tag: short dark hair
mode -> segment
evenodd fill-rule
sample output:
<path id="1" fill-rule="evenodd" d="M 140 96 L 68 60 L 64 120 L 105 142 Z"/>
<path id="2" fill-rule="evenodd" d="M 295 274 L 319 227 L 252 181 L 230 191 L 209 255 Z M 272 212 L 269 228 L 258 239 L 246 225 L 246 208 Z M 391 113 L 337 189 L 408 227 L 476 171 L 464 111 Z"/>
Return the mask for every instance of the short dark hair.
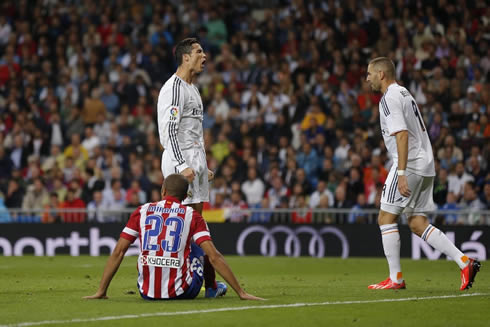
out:
<path id="1" fill-rule="evenodd" d="M 167 176 L 164 181 L 162 187 L 162 194 L 164 189 L 167 191 L 167 195 L 176 197 L 182 202 L 187 196 L 189 184 L 187 180 L 183 175 L 179 174 L 172 174 Z"/>
<path id="2" fill-rule="evenodd" d="M 369 65 L 372 65 L 374 69 L 375 68 L 379 69 L 379 70 L 384 72 L 388 78 L 393 79 L 395 78 L 395 67 L 393 63 L 389 58 L 385 57 L 378 57 L 370 61 Z"/>
<path id="3" fill-rule="evenodd" d="M 175 50 L 175 58 L 177 62 L 178 67 L 182 64 L 182 58 L 184 54 L 190 54 L 192 51 L 192 45 L 199 42 L 196 38 L 187 38 L 182 40 L 176 45 Z"/>

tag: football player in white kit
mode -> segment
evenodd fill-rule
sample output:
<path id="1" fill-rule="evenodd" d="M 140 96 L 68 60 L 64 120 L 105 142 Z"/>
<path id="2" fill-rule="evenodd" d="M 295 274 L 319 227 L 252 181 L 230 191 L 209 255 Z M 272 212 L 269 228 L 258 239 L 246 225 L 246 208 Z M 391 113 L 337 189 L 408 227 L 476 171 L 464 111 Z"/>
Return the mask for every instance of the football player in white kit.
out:
<path id="1" fill-rule="evenodd" d="M 175 173 L 182 174 L 189 182 L 189 187 L 187 197 L 182 203 L 190 206 L 202 215 L 203 203 L 209 201 L 209 183 L 214 177 L 213 172 L 208 169 L 207 165 L 203 134 L 203 106 L 201 97 L 198 89 L 193 83 L 194 78 L 203 71 L 206 60 L 206 56 L 201 46 L 195 38 L 186 38 L 178 43 L 175 48 L 175 56 L 178 66 L 177 71 L 165 83 L 160 91 L 157 104 L 158 126 L 160 142 L 164 149 L 161 165 L 164 178 Z M 205 271 L 210 273 L 205 276 L 206 291 L 211 295 L 219 286 L 214 279 L 214 269 L 205 256 Z"/>
<path id="2" fill-rule="evenodd" d="M 402 212 L 408 215 L 408 223 L 411 231 L 420 237 L 430 245 L 454 260 L 461 269 L 461 290 L 470 289 L 480 266 L 479 262 L 465 255 L 449 240 L 445 234 L 429 223 L 426 214 L 436 209 L 433 199 L 433 185 L 435 172 L 432 148 L 424 122 L 415 100 L 406 88 L 397 84 L 395 80 L 395 67 L 391 60 L 385 57 L 379 57 L 371 61 L 368 66 L 367 80 L 373 91 L 383 92 L 379 105 L 381 130 L 386 148 L 394 161 L 382 191 L 381 208 L 378 218 L 381 232 L 384 251 L 389 266 L 390 276 L 385 280 L 377 284 L 369 285 L 368 289 L 402 289 L 406 287 L 403 277 L 400 262 L 400 237 L 397 224 L 397 219 Z"/>

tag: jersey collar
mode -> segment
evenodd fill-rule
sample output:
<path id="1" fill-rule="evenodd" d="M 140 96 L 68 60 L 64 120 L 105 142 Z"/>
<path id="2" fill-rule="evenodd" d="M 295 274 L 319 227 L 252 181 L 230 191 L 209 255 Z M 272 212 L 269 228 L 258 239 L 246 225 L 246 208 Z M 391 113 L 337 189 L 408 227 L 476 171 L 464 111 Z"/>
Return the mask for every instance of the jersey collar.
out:
<path id="1" fill-rule="evenodd" d="M 174 202 L 181 203 L 181 201 L 177 198 L 173 196 L 168 195 L 164 197 L 164 200 Z"/>
<path id="2" fill-rule="evenodd" d="M 395 85 L 399 85 L 398 84 L 396 81 L 394 82 L 389 85 L 388 86 L 384 94 L 383 93 L 383 98 L 385 96 L 391 86 Z"/>

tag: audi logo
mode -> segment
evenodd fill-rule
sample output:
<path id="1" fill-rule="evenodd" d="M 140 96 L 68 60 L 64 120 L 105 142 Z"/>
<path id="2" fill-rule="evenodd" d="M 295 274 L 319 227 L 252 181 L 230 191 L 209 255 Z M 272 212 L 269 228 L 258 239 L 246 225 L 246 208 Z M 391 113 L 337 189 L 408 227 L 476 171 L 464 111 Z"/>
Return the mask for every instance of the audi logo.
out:
<path id="1" fill-rule="evenodd" d="M 337 228 L 333 227 L 327 227 L 317 230 L 309 226 L 303 226 L 293 229 L 287 226 L 276 226 L 269 229 L 260 225 L 255 225 L 248 227 L 242 231 L 237 241 L 237 253 L 242 256 L 245 255 L 244 247 L 245 241 L 250 234 L 255 233 L 262 233 L 262 238 L 260 244 L 260 251 L 263 256 L 277 256 L 277 242 L 274 235 L 278 233 L 283 233 L 287 235 L 284 246 L 285 254 L 290 257 L 298 257 L 301 253 L 301 243 L 298 237 L 299 234 L 310 234 L 311 236 L 308 247 L 308 252 L 310 256 L 320 258 L 325 256 L 325 244 L 323 234 L 332 234 L 340 239 L 342 247 L 342 258 L 347 258 L 349 254 L 349 244 L 343 232 Z"/>

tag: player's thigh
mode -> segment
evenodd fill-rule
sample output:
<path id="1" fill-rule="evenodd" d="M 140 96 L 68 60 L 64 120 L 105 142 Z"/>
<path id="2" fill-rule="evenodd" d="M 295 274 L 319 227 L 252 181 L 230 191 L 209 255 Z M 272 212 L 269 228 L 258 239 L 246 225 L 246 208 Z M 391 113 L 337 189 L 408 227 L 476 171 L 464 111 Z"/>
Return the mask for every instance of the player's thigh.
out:
<path id="1" fill-rule="evenodd" d="M 178 168 L 177 170 L 178 162 L 171 157 L 168 151 L 164 151 L 162 155 L 161 166 L 162 173 L 165 178 L 171 174 L 179 173 Z"/>
<path id="2" fill-rule="evenodd" d="M 399 213 L 403 212 L 399 210 L 395 211 L 388 208 L 394 207 L 398 207 L 403 209 L 409 207 L 414 208 L 419 200 L 422 188 L 424 184 L 424 177 L 409 172 L 406 176 L 408 187 L 410 190 L 410 196 L 406 197 L 399 192 L 398 185 L 399 176 L 397 175 L 395 170 L 392 169 L 388 176 L 382 192 L 381 203 L 387 210 L 386 211 L 393 213 Z"/>
<path id="3" fill-rule="evenodd" d="M 185 204 L 192 204 L 205 202 L 209 202 L 209 191 L 208 170 L 204 151 L 199 150 L 195 150 L 192 157 L 191 161 L 192 167 L 195 171 L 196 175 L 194 179 L 189 185 L 188 196 L 183 202 Z"/>
<path id="4" fill-rule="evenodd" d="M 203 283 L 204 275 L 204 252 L 196 243 L 191 243 L 191 250 L 189 258 L 191 266 L 190 267 L 193 276 L 193 280 L 190 286 L 188 294 L 188 298 L 195 298 L 199 293 Z"/>
<path id="5" fill-rule="evenodd" d="M 417 193 L 413 200 L 413 203 L 411 203 L 410 208 L 413 208 L 413 214 L 421 214 L 426 217 L 426 213 L 434 211 L 437 208 L 433 200 L 433 186 L 435 177 L 431 176 L 432 177 L 422 176 L 416 176 L 420 179 L 419 186 L 416 190 Z"/>
<path id="6" fill-rule="evenodd" d="M 378 222 L 380 225 L 385 224 L 392 223 L 393 217 L 399 215 L 403 212 L 404 208 L 400 200 L 401 195 L 398 190 L 398 176 L 396 173 L 396 169 L 392 168 L 390 171 L 384 184 L 381 196 L 381 203 L 380 212 L 378 218 Z"/>

